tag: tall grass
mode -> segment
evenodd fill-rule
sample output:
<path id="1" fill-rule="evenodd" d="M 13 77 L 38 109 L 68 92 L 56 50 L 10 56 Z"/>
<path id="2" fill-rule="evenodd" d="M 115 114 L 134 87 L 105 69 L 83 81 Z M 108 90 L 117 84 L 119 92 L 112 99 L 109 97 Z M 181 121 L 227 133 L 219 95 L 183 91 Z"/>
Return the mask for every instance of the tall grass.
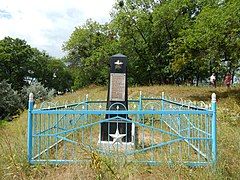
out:
<path id="1" fill-rule="evenodd" d="M 143 87 L 130 87 L 128 91 L 130 98 L 139 98 L 139 91 L 142 91 L 143 96 L 161 96 L 161 92 L 165 92 L 165 94 L 175 98 L 189 99 L 193 101 L 204 101 L 209 104 L 211 100 L 211 93 L 216 91 L 217 97 L 217 166 L 216 173 L 214 174 L 212 167 L 204 167 L 192 168 L 184 165 L 166 166 L 168 165 L 156 166 L 151 166 L 143 164 L 127 163 L 119 164 L 114 160 L 103 157 L 96 153 L 89 150 L 90 164 L 54 165 L 30 165 L 27 161 L 27 110 L 23 112 L 18 119 L 0 126 L 0 179 L 240 179 L 240 98 L 239 89 L 233 89 L 229 92 L 223 87 L 218 87 L 216 90 L 209 87 L 188 87 L 166 86 L 147 86 Z M 60 101 L 67 104 L 79 99 L 85 99 L 86 93 L 90 99 L 106 99 L 107 93 L 107 87 L 90 86 L 74 93 L 56 97 L 52 101 Z"/>

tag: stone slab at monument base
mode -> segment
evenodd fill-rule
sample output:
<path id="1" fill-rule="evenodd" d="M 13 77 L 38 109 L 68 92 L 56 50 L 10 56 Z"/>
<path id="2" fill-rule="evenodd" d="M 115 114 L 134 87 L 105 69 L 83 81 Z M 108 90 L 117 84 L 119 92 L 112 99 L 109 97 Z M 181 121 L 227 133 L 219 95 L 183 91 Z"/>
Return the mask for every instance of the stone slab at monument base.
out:
<path id="1" fill-rule="evenodd" d="M 134 148 L 135 144 L 131 142 L 126 142 L 128 143 L 123 142 L 122 144 L 118 143 L 113 144 L 113 141 L 98 141 L 98 144 L 99 148 L 105 151 L 112 151 L 117 152 L 115 151 L 122 152 L 130 152 L 134 151 L 135 147 Z"/>

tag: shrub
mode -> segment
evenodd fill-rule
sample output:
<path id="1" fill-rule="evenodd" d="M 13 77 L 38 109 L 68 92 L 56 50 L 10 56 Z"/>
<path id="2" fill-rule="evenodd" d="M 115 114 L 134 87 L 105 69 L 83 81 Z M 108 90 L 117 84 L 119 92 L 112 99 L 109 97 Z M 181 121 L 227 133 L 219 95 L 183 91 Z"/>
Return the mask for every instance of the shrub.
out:
<path id="1" fill-rule="evenodd" d="M 10 117 L 19 113 L 21 102 L 20 96 L 19 96 L 18 92 L 12 89 L 11 84 L 7 84 L 9 83 L 5 80 L 4 80 L 0 82 L 0 120 L 5 119 L 10 119 Z"/>
<path id="2" fill-rule="evenodd" d="M 34 97 L 35 100 L 39 100 L 44 101 L 42 100 L 47 100 L 53 97 L 55 93 L 55 90 L 53 89 L 49 90 L 49 89 L 44 87 L 40 82 L 34 82 L 33 84 L 32 82 L 30 86 L 24 86 L 21 91 L 21 97 L 24 109 L 26 107 L 27 107 L 29 93 L 33 93 Z"/>

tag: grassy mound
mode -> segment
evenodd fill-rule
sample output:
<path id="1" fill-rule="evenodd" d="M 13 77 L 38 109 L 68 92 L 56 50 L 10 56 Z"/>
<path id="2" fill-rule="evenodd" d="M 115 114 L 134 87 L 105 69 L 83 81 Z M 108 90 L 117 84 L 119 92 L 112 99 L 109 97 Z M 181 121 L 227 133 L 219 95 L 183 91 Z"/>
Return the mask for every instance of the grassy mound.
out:
<path id="1" fill-rule="evenodd" d="M 170 179 L 240 179 L 239 169 L 240 165 L 240 98 L 240 89 L 233 89 L 228 91 L 223 87 L 218 87 L 216 90 L 209 87 L 188 87 L 184 86 L 180 87 L 174 86 L 148 86 L 144 87 L 130 87 L 128 91 L 130 98 L 139 98 L 139 91 L 142 91 L 143 96 L 161 96 L 162 91 L 168 96 L 179 98 L 186 100 L 199 101 L 205 101 L 208 105 L 211 101 L 211 95 L 214 91 L 217 95 L 217 170 L 215 175 L 210 167 L 196 168 L 191 168 L 183 165 L 169 166 L 151 166 L 129 163 L 120 166 L 115 162 L 108 159 L 100 158 L 98 154 L 90 151 L 91 164 L 54 165 L 30 165 L 27 161 L 27 110 L 24 111 L 19 118 L 11 122 L 0 125 L 0 177 L 3 179 Z M 61 101 L 69 103 L 75 100 L 82 99 L 88 94 L 89 99 L 106 99 L 107 93 L 107 87 L 90 86 L 82 89 L 74 93 L 56 97 L 51 101 Z"/>

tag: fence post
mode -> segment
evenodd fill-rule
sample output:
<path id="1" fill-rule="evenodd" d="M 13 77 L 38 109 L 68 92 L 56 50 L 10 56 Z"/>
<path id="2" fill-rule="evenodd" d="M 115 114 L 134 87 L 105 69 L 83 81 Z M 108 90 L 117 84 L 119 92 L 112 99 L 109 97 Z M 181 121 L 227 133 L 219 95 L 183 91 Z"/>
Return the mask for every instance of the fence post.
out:
<path id="1" fill-rule="evenodd" d="M 140 91 L 139 103 L 138 110 L 141 111 L 142 109 L 142 91 Z M 142 120 L 142 116 L 143 115 L 139 114 L 139 119 Z"/>
<path id="2" fill-rule="evenodd" d="M 162 92 L 162 110 L 164 110 L 164 92 Z"/>
<path id="3" fill-rule="evenodd" d="M 88 110 L 88 94 L 87 94 L 85 99 L 86 105 L 86 110 Z"/>
<path id="4" fill-rule="evenodd" d="M 217 134 L 216 119 L 216 95 L 214 92 L 212 95 L 212 106 L 211 104 L 213 113 L 212 116 L 212 152 L 213 160 L 214 170 L 216 167 L 217 151 Z"/>
<path id="5" fill-rule="evenodd" d="M 29 96 L 28 111 L 28 161 L 30 162 L 32 158 L 32 118 L 33 102 L 33 93 L 30 93 Z"/>
<path id="6" fill-rule="evenodd" d="M 85 99 L 86 105 L 86 110 L 87 112 L 89 107 L 87 106 L 89 106 L 88 102 L 89 104 L 88 98 L 88 94 L 87 94 Z M 86 116 L 88 122 L 88 113 Z"/>

